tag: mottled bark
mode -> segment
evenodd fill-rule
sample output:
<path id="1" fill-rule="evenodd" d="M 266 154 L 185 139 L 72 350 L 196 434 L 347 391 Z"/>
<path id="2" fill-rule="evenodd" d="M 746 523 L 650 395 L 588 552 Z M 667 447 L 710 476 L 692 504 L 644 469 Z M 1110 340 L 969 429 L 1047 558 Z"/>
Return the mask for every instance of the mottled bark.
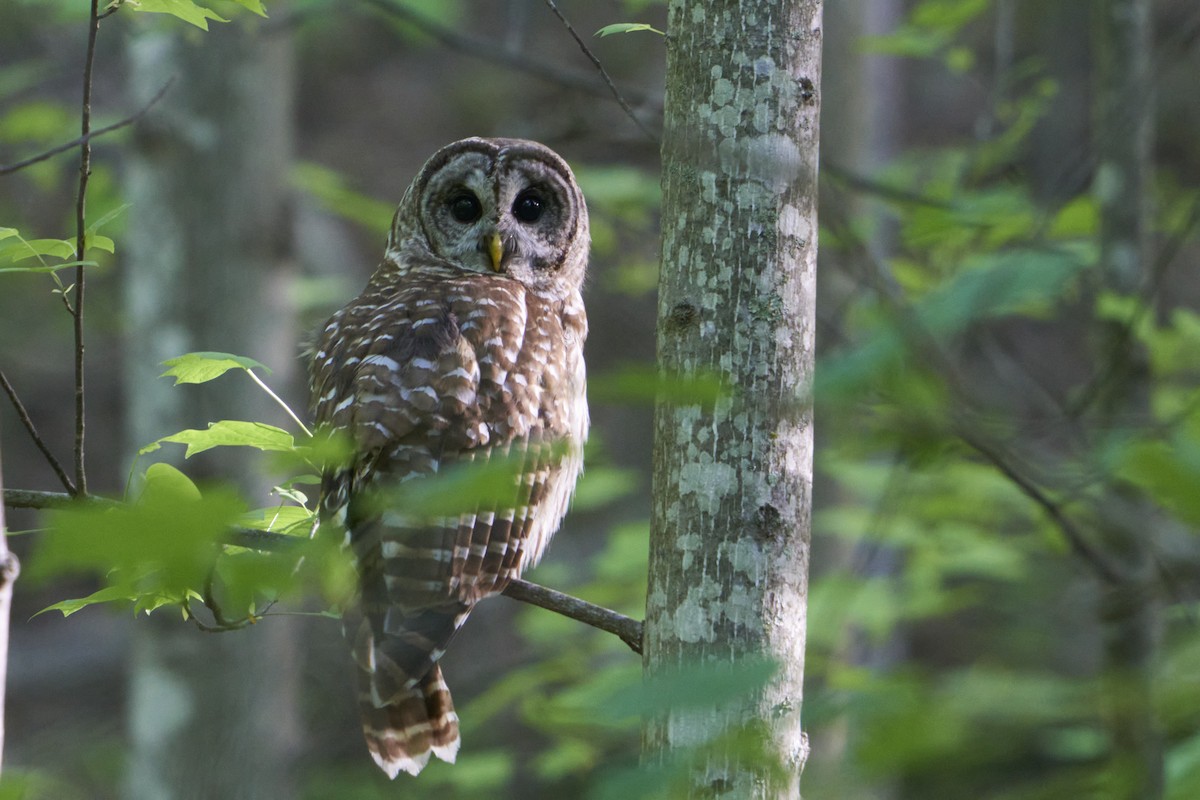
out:
<path id="1" fill-rule="evenodd" d="M 1094 11 L 1096 67 L 1094 145 L 1097 159 L 1093 190 L 1100 212 L 1100 259 L 1104 284 L 1109 290 L 1130 294 L 1140 289 L 1152 270 L 1152 225 L 1151 202 L 1153 119 L 1151 0 L 1103 0 Z M 1100 514 L 1109 550 L 1123 569 L 1123 579 L 1102 586 L 1102 606 L 1108 725 L 1113 750 L 1107 790 L 1112 798 L 1151 800 L 1164 796 L 1163 748 L 1153 695 L 1153 680 L 1161 633 L 1161 603 L 1158 597 L 1154 510 L 1118 486 L 1107 495 Z M 1145 353 L 1119 325 L 1106 324 L 1100 341 L 1101 367 L 1109 373 L 1098 398 L 1098 411 L 1105 429 L 1119 429 L 1123 420 L 1147 418 L 1149 376 Z"/>
<path id="2" fill-rule="evenodd" d="M 648 759 L 663 758 L 736 729 L 755 731 L 768 750 L 765 760 L 729 750 L 706 750 L 691 774 L 692 793 L 698 796 L 796 798 L 807 746 L 800 726 L 811 505 L 812 422 L 808 395 L 813 363 L 821 3 L 814 0 L 673 0 L 669 7 L 666 108 L 663 150 L 663 263 L 659 289 L 658 354 L 661 369 L 669 375 L 718 374 L 731 390 L 715 403 L 662 400 L 655 413 L 654 492 L 645 664 L 651 676 L 691 663 L 734 664 L 743 657 L 768 657 L 780 665 L 774 680 L 744 703 L 706 713 L 675 711 L 647 724 Z"/>
<path id="3" fill-rule="evenodd" d="M 214 25 L 207 35 L 139 14 L 128 48 L 133 95 L 142 102 L 173 75 L 177 77 L 168 96 L 138 128 L 125 173 L 126 195 L 132 205 L 123 281 L 126 333 L 127 435 L 133 449 L 171 432 L 225 418 L 287 422 L 249 381 L 230 376 L 211 385 L 175 387 L 160 377 L 162 360 L 193 350 L 231 351 L 280 367 L 271 380 L 280 388 L 295 357 L 295 336 L 282 283 L 290 255 L 290 206 L 287 179 L 292 150 L 292 77 L 289 39 L 255 36 L 256 25 Z M 137 626 L 131 659 L 129 727 L 132 747 L 125 797 L 143 800 L 234 798 L 273 800 L 295 796 L 293 760 L 298 743 L 296 623 L 279 617 L 237 633 L 210 635 L 182 623 L 177 615 L 159 613 Z M 248 497 L 265 498 L 265 488 L 241 453 L 223 448 L 186 465 L 193 477 L 238 480 Z M 179 455 L 164 450 L 155 457 Z"/>

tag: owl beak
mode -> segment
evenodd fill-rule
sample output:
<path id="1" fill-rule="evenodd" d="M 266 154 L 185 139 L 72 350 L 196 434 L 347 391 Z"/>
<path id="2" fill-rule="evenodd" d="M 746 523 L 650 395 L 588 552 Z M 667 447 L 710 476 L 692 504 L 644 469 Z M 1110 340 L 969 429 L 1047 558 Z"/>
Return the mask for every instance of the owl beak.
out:
<path id="1" fill-rule="evenodd" d="M 499 232 L 492 232 L 486 240 L 486 246 L 490 258 L 493 271 L 499 273 L 503 271 L 504 248 Z"/>

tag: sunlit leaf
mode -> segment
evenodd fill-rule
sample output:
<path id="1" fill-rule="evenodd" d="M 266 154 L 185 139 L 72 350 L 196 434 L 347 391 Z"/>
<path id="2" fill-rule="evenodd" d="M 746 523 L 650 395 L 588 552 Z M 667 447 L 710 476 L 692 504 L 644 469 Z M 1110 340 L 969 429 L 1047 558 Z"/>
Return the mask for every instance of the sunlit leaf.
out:
<path id="1" fill-rule="evenodd" d="M 260 530 L 284 533 L 300 532 L 307 534 L 312 525 L 313 513 L 302 506 L 285 505 L 252 510 L 242 517 L 240 524 L 245 527 Z"/>
<path id="2" fill-rule="evenodd" d="M 262 0 L 231 0 L 234 2 L 252 12 L 265 18 L 267 15 Z"/>
<path id="3" fill-rule="evenodd" d="M 97 249 L 105 251 L 111 254 L 115 252 L 115 245 L 112 239 L 106 236 L 97 234 L 86 237 L 87 250 Z"/>
<path id="4" fill-rule="evenodd" d="M 604 37 L 615 34 L 628 33 L 646 31 L 665 36 L 665 32 L 657 29 L 646 23 L 614 23 L 603 27 L 597 31 L 594 35 Z"/>
<path id="5" fill-rule="evenodd" d="M 206 430 L 190 429 L 159 439 L 158 443 L 168 442 L 188 445 L 184 456 L 187 458 L 215 447 L 226 446 L 246 446 L 265 451 L 291 452 L 296 447 L 292 435 L 281 429 L 264 423 L 230 420 L 212 422 Z"/>
<path id="6" fill-rule="evenodd" d="M 184 384 L 198 384 L 213 380 L 231 369 L 243 369 L 248 371 L 255 368 L 259 368 L 270 374 L 269 368 L 254 359 L 222 352 L 193 352 L 161 362 L 169 368 L 159 377 L 175 377 L 175 385 Z"/>
<path id="7" fill-rule="evenodd" d="M 49 512 L 47 531 L 40 539 L 29 572 L 34 579 L 69 573 L 88 573 L 103 577 L 109 587 L 137 598 L 136 605 L 141 611 L 183 602 L 195 588 L 203 586 L 220 550 L 218 546 L 245 509 L 234 493 L 217 488 L 198 496 L 196 488 L 185 476 L 167 465 L 157 465 L 147 472 L 144 489 L 135 502 L 127 505 L 78 505 Z"/>
<path id="8" fill-rule="evenodd" d="M 125 5 L 136 11 L 155 13 L 164 13 L 173 16 L 207 31 L 209 20 L 229 22 L 212 10 L 196 4 L 190 0 L 126 0 Z"/>
<path id="9" fill-rule="evenodd" d="M 107 587 L 83 598 L 60 601 L 37 612 L 35 616 L 51 611 L 59 611 L 65 618 L 90 605 L 119 601 L 133 601 L 137 595 L 124 587 Z"/>
<path id="10" fill-rule="evenodd" d="M 63 269 L 78 266 L 90 267 L 91 266 L 97 266 L 97 262 L 88 260 L 90 261 L 69 261 L 47 266 L 6 267 L 0 268 L 0 273 L 19 273 L 42 274 L 53 273 Z"/>
<path id="11" fill-rule="evenodd" d="M 46 256 L 63 259 L 72 258 L 75 254 L 75 247 L 73 241 L 57 239 L 19 239 L 19 241 L 13 242 L 0 246 L 0 261 L 17 262 L 25 259 Z"/>

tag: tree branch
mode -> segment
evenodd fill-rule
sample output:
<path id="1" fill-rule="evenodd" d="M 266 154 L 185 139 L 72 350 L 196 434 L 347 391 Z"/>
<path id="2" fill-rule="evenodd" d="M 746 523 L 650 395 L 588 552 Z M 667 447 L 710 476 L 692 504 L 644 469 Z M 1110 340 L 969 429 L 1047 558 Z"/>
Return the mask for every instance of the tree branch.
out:
<path id="1" fill-rule="evenodd" d="M 78 492 L 62 466 L 41 437 L 26 409 L 2 370 L 0 370 L 0 386 L 8 396 L 16 411 L 19 419 L 64 486 L 71 495 L 76 495 Z"/>
<path id="2" fill-rule="evenodd" d="M 532 58 L 519 51 L 512 51 L 485 40 L 467 36 L 435 24 L 406 8 L 383 0 L 359 0 L 361 2 L 402 21 L 437 41 L 444 46 L 467 55 L 497 63 L 567 88 L 606 98 L 610 96 L 609 89 L 588 74 L 562 68 L 549 62 Z M 627 94 L 639 103 L 646 103 L 652 98 L 645 92 L 626 90 Z"/>
<path id="3" fill-rule="evenodd" d="M 163 86 L 141 109 L 119 121 L 92 131 L 71 141 L 64 143 L 42 153 L 12 164 L 0 166 L 0 175 L 10 174 L 87 143 L 96 138 L 128 126 L 139 120 L 155 105 L 163 98 L 175 79 L 173 76 Z"/>
<path id="4" fill-rule="evenodd" d="M 75 286 L 76 294 L 72 312 L 75 344 L 74 370 L 75 376 L 75 428 L 74 451 L 75 484 L 78 494 L 87 495 L 85 463 L 85 406 L 84 361 L 85 348 L 83 334 L 85 290 L 85 271 L 81 261 L 85 258 L 87 241 L 86 224 L 86 194 L 91 171 L 91 102 L 96 40 L 100 23 L 98 8 L 99 0 L 91 0 L 87 45 L 83 77 L 83 93 L 81 105 L 81 134 L 79 180 L 76 207 L 76 257 L 81 263 L 76 267 Z"/>
<path id="5" fill-rule="evenodd" d="M 642 622 L 561 592 L 522 580 L 515 580 L 502 592 L 505 596 L 543 608 L 615 635 L 623 641 L 636 653 L 642 653 Z M 304 547 L 309 539 L 252 529 L 238 528 L 230 531 L 225 540 L 226 544 L 269 552 L 293 552 Z M 4 504 L 11 507 L 28 508 L 54 508 L 66 506 L 75 501 L 70 495 L 62 493 L 6 489 L 3 493 Z M 102 498 L 87 497 L 85 502 L 116 503 Z"/>
<path id="6" fill-rule="evenodd" d="M 1063 535 L 1072 551 L 1091 566 L 1102 579 L 1110 585 L 1121 583 L 1125 576 L 1099 551 L 1092 545 L 1084 534 L 1067 515 L 1058 503 L 1054 502 L 1037 484 L 1019 471 L 995 448 L 961 426 L 956 426 L 955 431 L 960 439 L 982 456 L 1050 517 Z"/>
<path id="7" fill-rule="evenodd" d="M 650 141 L 658 144 L 658 139 L 641 121 L 619 91 L 599 60 L 593 53 L 558 8 L 554 0 L 544 0 L 545 3 L 565 27 L 576 42 L 586 57 L 592 62 L 602 79 L 617 102 L 627 115 Z"/>

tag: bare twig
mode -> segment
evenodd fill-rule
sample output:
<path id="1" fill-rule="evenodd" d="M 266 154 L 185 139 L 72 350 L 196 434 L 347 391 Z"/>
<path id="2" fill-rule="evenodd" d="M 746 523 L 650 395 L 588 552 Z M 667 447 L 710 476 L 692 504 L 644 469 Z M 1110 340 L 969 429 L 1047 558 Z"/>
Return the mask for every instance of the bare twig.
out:
<path id="1" fill-rule="evenodd" d="M 141 109 L 119 121 L 97 129 L 85 135 L 68 142 L 64 143 L 42 153 L 12 164 L 0 166 L 0 175 L 6 175 L 20 170 L 87 143 L 96 138 L 128 126 L 137 121 L 162 99 L 174 81 L 173 76 L 163 86 Z"/>
<path id="2" fill-rule="evenodd" d="M 26 409 L 2 370 L 0 370 L 0 386 L 8 396 L 16 411 L 19 419 L 64 486 L 71 495 L 78 494 L 77 490 L 62 466 L 41 437 Z"/>
<path id="3" fill-rule="evenodd" d="M 447 47 L 464 54 L 497 63 L 564 87 L 601 97 L 610 97 L 610 90 L 590 74 L 562 68 L 550 62 L 532 58 L 520 52 L 513 52 L 488 40 L 466 36 L 431 22 L 405 7 L 382 0 L 359 0 L 363 3 L 404 22 Z M 645 103 L 651 99 L 649 94 L 627 89 L 626 93 L 636 102 Z"/>
<path id="4" fill-rule="evenodd" d="M 91 102 L 96 41 L 100 22 L 98 10 L 99 0 L 91 0 L 87 45 L 83 77 L 83 93 L 81 105 L 81 136 L 84 140 L 80 146 L 80 173 L 76 207 L 76 258 L 82 261 L 86 254 L 86 194 L 91 171 L 91 148 L 89 135 L 91 131 Z M 75 428 L 74 454 L 75 482 L 78 494 L 87 495 L 85 463 L 85 406 L 84 361 L 85 349 L 83 333 L 85 290 L 85 271 L 81 263 L 76 267 L 75 286 L 75 300 L 72 311 L 75 343 Z"/>
<path id="5" fill-rule="evenodd" d="M 532 604 L 618 636 L 636 652 L 641 653 L 642 623 L 606 608 L 592 604 L 575 597 L 522 580 L 510 582 L 503 594 L 515 600 Z M 225 540 L 227 544 L 269 552 L 296 552 L 308 545 L 309 539 L 264 531 L 240 528 L 231 530 Z M 23 490 L 3 490 L 4 504 L 14 507 L 29 508 L 50 508 L 68 506 L 74 499 L 68 494 Z M 85 502 L 117 504 L 113 501 L 89 497 Z"/>
<path id="6" fill-rule="evenodd" d="M 592 52 L 558 8 L 554 0 L 544 0 L 545 3 L 565 27 L 576 42 L 584 54 L 593 64 L 607 87 L 620 106 L 635 124 L 650 141 L 657 143 L 658 139 L 641 121 L 617 88 L 597 57 Z"/>

